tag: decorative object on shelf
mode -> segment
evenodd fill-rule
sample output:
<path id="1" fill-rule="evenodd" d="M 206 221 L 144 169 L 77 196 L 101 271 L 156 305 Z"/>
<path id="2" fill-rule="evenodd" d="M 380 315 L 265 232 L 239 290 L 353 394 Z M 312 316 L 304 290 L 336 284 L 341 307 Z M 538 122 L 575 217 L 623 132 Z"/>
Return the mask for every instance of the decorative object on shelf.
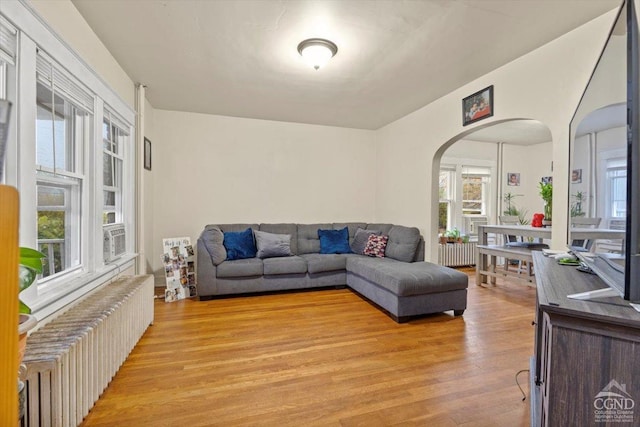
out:
<path id="1" fill-rule="evenodd" d="M 544 217 L 543 224 L 550 227 L 552 219 L 552 207 L 553 187 L 552 183 L 547 183 L 539 182 L 539 193 L 545 203 L 544 208 Z"/>
<path id="2" fill-rule="evenodd" d="M 493 85 L 492 85 L 477 92 L 467 97 L 462 100 L 463 116 L 463 126 L 467 125 L 486 118 L 493 116 L 494 111 L 493 98 Z"/>
<path id="3" fill-rule="evenodd" d="M 147 138 L 145 136 L 144 141 L 144 168 L 151 171 L 152 169 L 152 152 L 151 141 Z"/>
<path id="4" fill-rule="evenodd" d="M 533 218 L 531 222 L 531 226 L 534 227 L 543 227 L 544 214 L 542 213 L 534 213 L 533 216 Z"/>
<path id="5" fill-rule="evenodd" d="M 297 48 L 298 52 L 305 60 L 310 65 L 316 70 L 326 65 L 331 58 L 336 55 L 338 49 L 336 44 L 326 39 L 318 38 L 310 38 L 312 39 L 307 39 L 300 42 Z"/>

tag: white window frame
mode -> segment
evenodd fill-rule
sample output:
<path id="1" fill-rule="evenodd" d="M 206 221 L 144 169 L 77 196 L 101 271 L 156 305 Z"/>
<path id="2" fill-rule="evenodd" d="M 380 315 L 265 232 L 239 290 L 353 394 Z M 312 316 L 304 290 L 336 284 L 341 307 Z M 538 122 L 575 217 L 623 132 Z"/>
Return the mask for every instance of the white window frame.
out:
<path id="1" fill-rule="evenodd" d="M 37 247 L 37 207 L 36 186 L 38 178 L 35 166 L 36 74 L 36 61 L 37 49 L 43 51 L 58 64 L 64 64 L 64 71 L 88 88 L 95 95 L 92 127 L 93 141 L 102 141 L 101 128 L 103 109 L 105 103 L 128 124 L 129 135 L 134 135 L 135 111 L 103 80 L 56 34 L 27 2 L 3 2 L 1 15 L 17 29 L 16 79 L 15 98 L 12 118 L 16 131 L 9 134 L 20 135 L 20 144 L 15 137 L 10 140 L 7 152 L 7 164 L 12 166 L 6 170 L 5 179 L 7 184 L 17 187 L 20 192 L 20 246 Z M 37 286 L 32 286 L 20 296 L 32 309 L 35 316 L 39 319 L 45 318 L 126 270 L 135 265 L 135 203 L 135 148 L 133 142 L 123 152 L 123 215 L 127 232 L 127 253 L 116 261 L 108 264 L 103 261 L 102 198 L 102 151 L 95 143 L 85 148 L 83 168 L 87 171 L 82 184 L 86 191 L 83 203 L 81 226 L 82 240 L 82 268 Z"/>
<path id="2" fill-rule="evenodd" d="M 114 212 L 115 219 L 112 223 L 120 223 L 124 222 L 123 199 L 124 166 L 126 162 L 125 156 L 126 148 L 132 144 L 132 140 L 130 128 L 116 113 L 112 112 L 110 108 L 105 107 L 103 117 L 103 125 L 107 123 L 109 127 L 118 129 L 118 136 L 114 138 L 112 129 L 110 129 L 111 140 L 105 140 L 103 135 L 101 142 L 103 157 L 110 157 L 114 159 L 113 165 L 112 177 L 115 182 L 111 186 L 107 185 L 103 182 L 103 215 L 108 212 Z M 115 203 L 113 207 L 108 209 L 106 203 L 104 203 L 104 194 L 106 191 L 115 193 Z M 105 142 L 115 147 L 115 150 L 109 150 L 104 147 Z M 105 226 L 108 223 L 104 222 Z"/>
<path id="3" fill-rule="evenodd" d="M 492 201 L 495 200 L 496 188 L 497 181 L 496 174 L 495 162 L 489 160 L 454 158 L 449 158 L 443 157 L 441 160 L 440 171 L 450 170 L 454 174 L 453 193 L 453 198 L 441 201 L 450 203 L 450 212 L 447 229 L 458 228 L 462 233 L 466 233 L 465 226 L 465 217 L 472 218 L 487 218 L 492 222 L 493 214 L 493 205 Z M 489 179 L 483 183 L 483 189 L 482 212 L 479 214 L 463 214 L 463 175 L 481 176 L 485 176 Z"/>
<path id="4" fill-rule="evenodd" d="M 625 217 L 613 216 L 612 209 L 612 183 L 609 175 L 609 171 L 615 169 L 626 169 L 626 150 L 622 149 L 610 150 L 599 152 L 598 171 L 598 176 L 602 178 L 596 181 L 597 188 L 596 195 L 596 216 L 603 218 L 603 223 L 608 223 L 612 219 L 626 218 Z"/>

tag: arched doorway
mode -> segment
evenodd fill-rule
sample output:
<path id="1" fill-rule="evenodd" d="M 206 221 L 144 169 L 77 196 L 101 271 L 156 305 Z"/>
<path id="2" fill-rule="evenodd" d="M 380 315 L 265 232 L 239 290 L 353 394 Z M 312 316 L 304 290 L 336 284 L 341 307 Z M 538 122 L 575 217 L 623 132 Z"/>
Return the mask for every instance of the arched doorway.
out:
<path id="1" fill-rule="evenodd" d="M 552 165 L 551 161 L 552 137 L 549 127 L 534 119 L 514 118 L 478 126 L 459 134 L 445 142 L 435 153 L 432 166 L 432 193 L 439 196 L 432 200 L 431 230 L 434 236 L 456 229 L 473 240 L 477 232 L 475 225 L 483 223 L 497 223 L 498 216 L 505 211 L 505 197 L 516 199 L 523 222 L 527 222 L 535 212 L 542 212 L 543 202 L 538 193 L 539 182 L 544 179 L 552 180 Z M 433 241 L 432 253 L 437 253 L 437 242 Z M 512 177 L 511 183 L 507 179 L 508 175 Z"/>

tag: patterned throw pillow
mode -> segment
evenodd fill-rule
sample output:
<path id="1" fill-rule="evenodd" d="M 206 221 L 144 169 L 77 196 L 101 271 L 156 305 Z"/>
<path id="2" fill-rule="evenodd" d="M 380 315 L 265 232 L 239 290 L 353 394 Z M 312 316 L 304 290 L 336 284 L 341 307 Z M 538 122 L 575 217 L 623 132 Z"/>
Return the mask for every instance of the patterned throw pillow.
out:
<path id="1" fill-rule="evenodd" d="M 389 236 L 385 235 L 369 235 L 363 254 L 373 257 L 385 257 L 385 252 Z"/>

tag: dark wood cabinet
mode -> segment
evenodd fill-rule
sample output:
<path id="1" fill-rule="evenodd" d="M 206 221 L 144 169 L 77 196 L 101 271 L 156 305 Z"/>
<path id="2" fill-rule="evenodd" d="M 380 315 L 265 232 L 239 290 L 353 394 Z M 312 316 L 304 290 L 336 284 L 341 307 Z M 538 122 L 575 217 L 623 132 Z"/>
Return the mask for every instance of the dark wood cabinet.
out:
<path id="1" fill-rule="evenodd" d="M 621 298 L 613 297 L 584 301 L 569 299 L 567 295 L 607 287 L 597 276 L 580 272 L 574 267 L 558 265 L 554 259 L 544 257 L 540 251 L 533 255 L 537 286 L 537 302 L 535 354 L 531 366 L 531 392 L 532 424 L 538 426 L 636 426 L 640 425 L 640 314 Z"/>

